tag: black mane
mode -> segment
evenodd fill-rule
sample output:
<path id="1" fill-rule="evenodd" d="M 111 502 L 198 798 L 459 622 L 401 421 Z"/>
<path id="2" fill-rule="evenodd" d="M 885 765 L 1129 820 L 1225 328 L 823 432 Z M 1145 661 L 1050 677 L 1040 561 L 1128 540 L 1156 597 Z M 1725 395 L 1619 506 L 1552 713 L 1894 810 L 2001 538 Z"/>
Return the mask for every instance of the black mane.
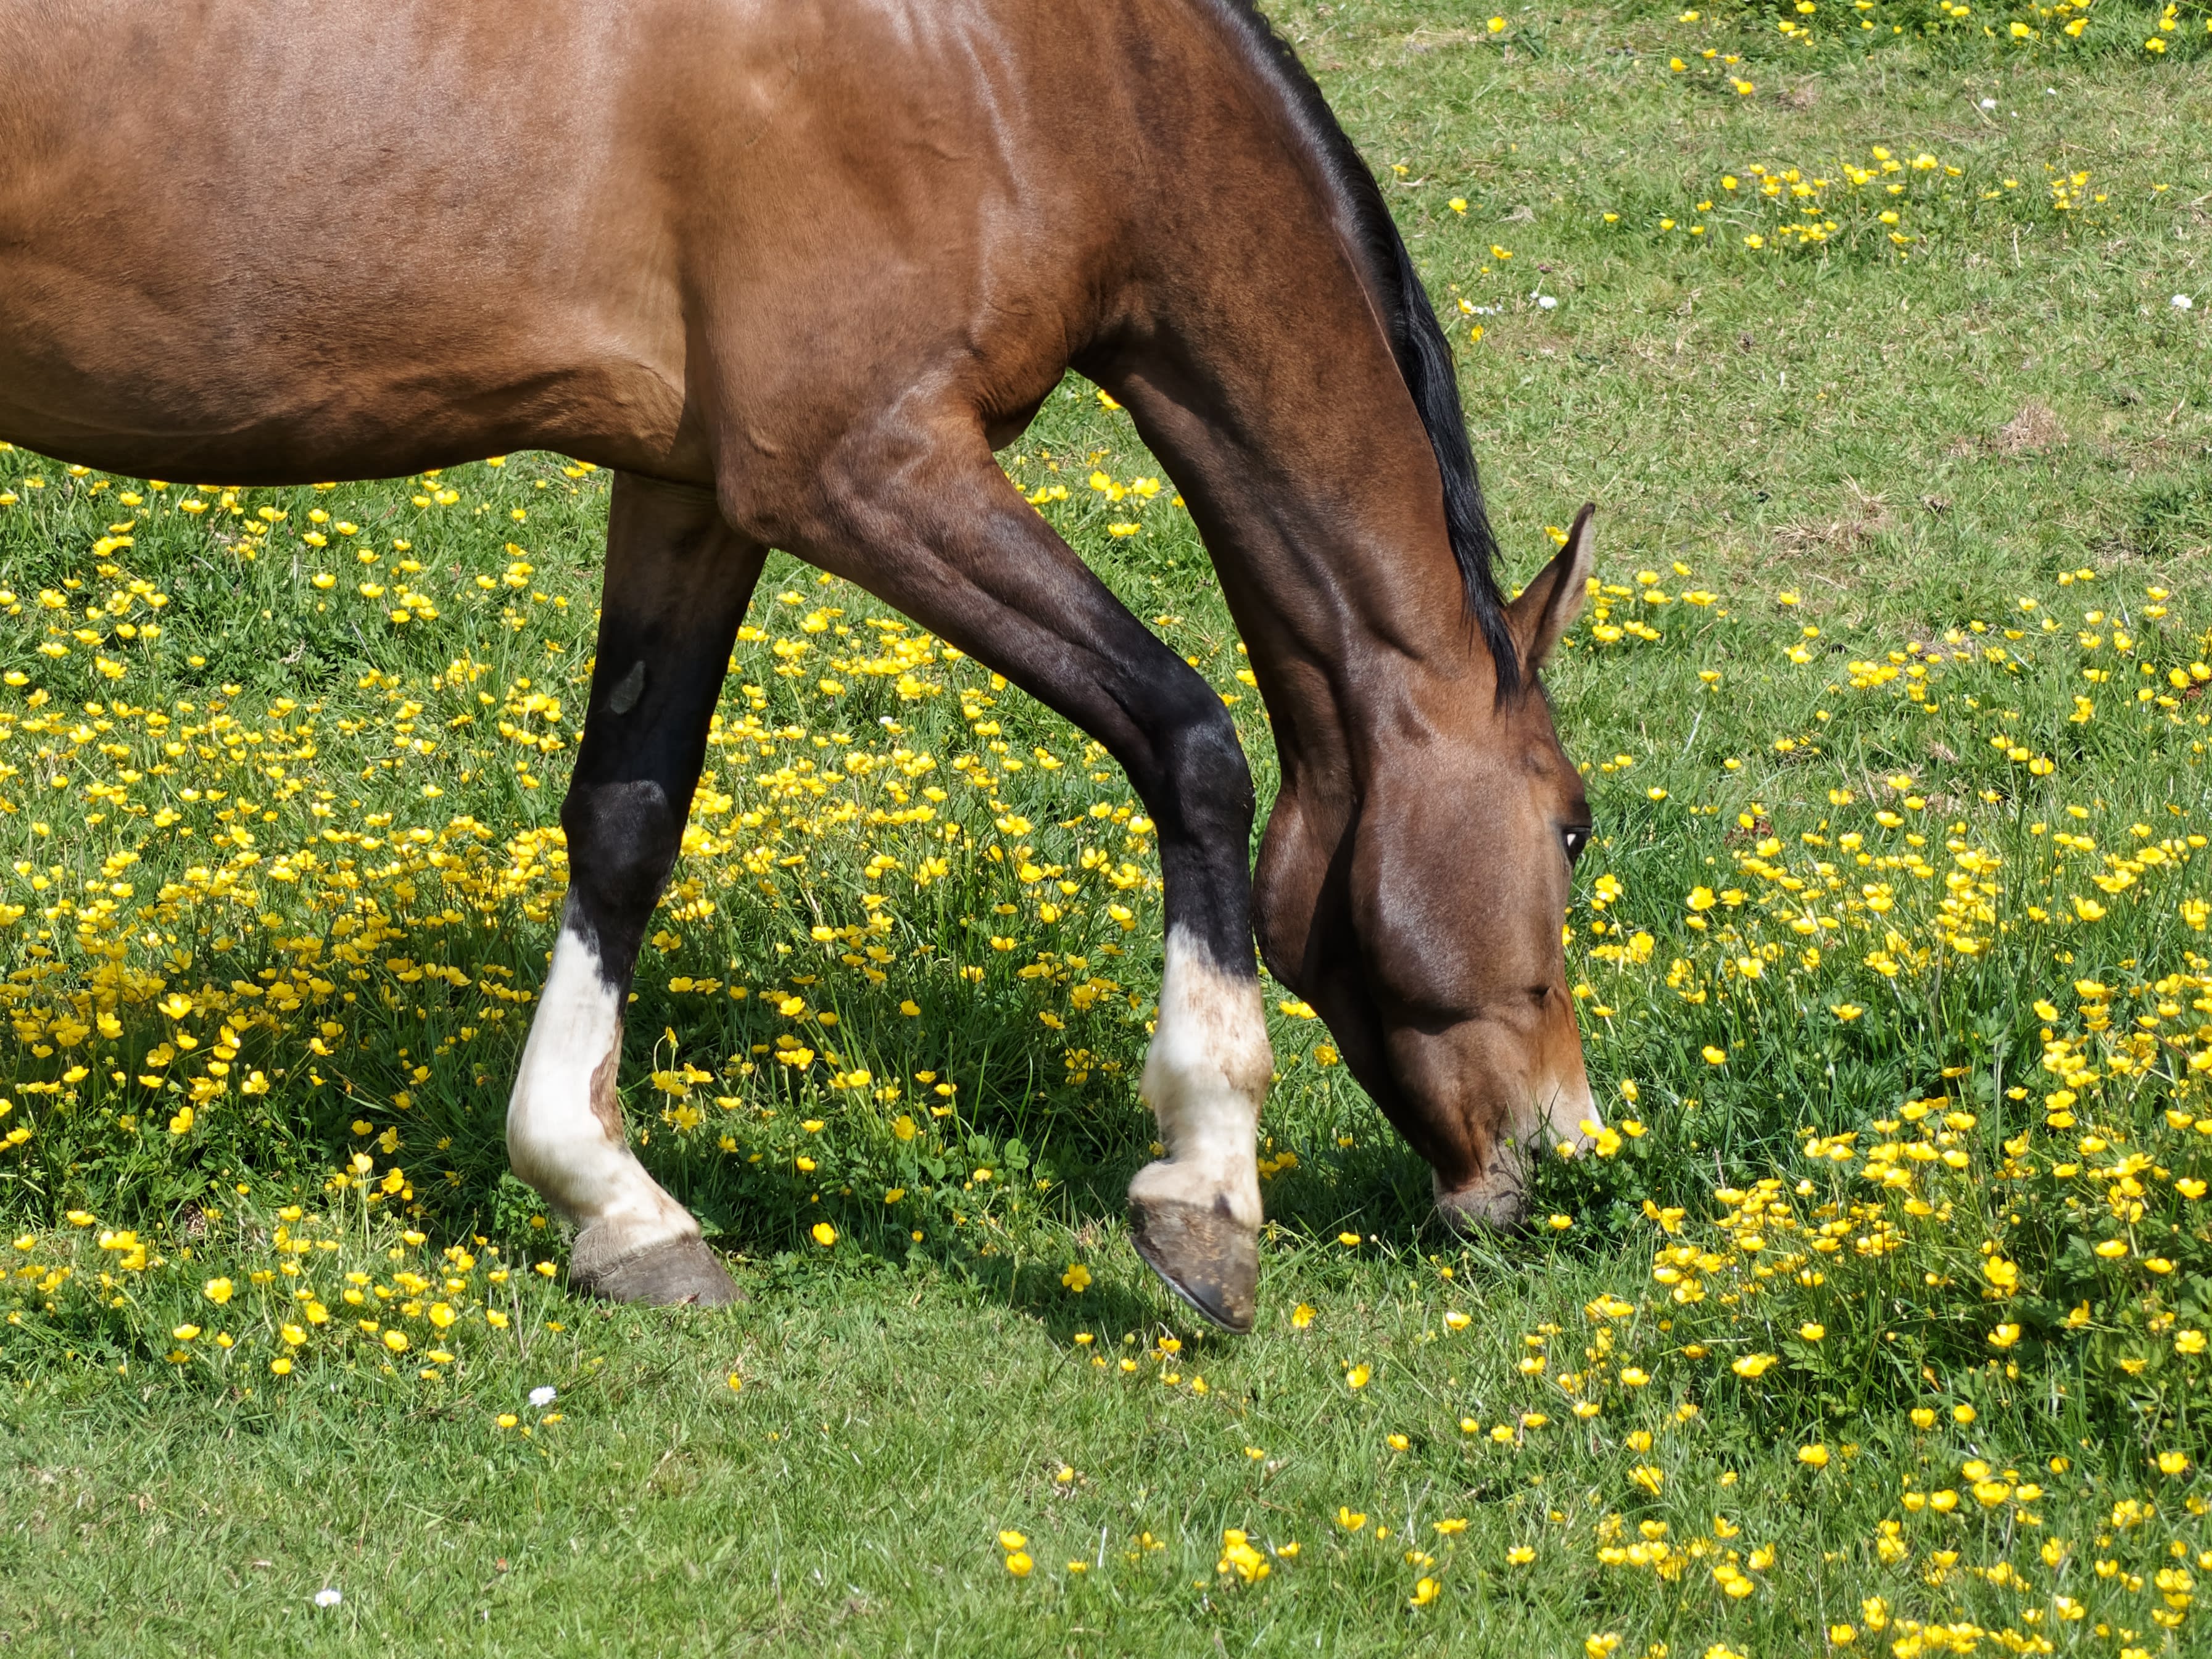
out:
<path id="1" fill-rule="evenodd" d="M 1465 425 L 1451 350 L 1427 293 L 1375 179 L 1294 51 L 1251 0 L 1208 0 L 1214 9 L 1249 46 L 1252 60 L 1283 93 L 1286 106 L 1345 211 L 1388 329 L 1393 353 L 1427 434 L 1440 475 L 1449 542 L 1462 578 L 1467 606 L 1493 654 L 1501 698 L 1519 690 L 1520 666 L 1493 567 L 1497 550 Z"/>

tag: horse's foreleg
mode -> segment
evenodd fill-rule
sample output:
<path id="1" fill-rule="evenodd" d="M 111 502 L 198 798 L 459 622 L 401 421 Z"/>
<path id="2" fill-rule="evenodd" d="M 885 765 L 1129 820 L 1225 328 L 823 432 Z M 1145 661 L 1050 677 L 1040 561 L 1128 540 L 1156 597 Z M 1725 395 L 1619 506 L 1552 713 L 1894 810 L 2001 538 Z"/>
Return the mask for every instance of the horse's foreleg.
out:
<path id="1" fill-rule="evenodd" d="M 1166 1157 L 1139 1171 L 1129 1189 L 1133 1233 L 1139 1251 L 1171 1287 L 1209 1318 L 1234 1330 L 1249 1329 L 1254 1316 L 1261 1207 L 1256 1164 L 1256 1120 L 1273 1070 L 1252 944 L 1249 851 L 1255 801 L 1250 775 L 1227 710 L 1205 680 L 1133 617 L 1007 483 L 977 440 L 953 443 L 935 464 L 902 455 L 900 466 L 856 465 L 836 481 L 837 510 L 809 556 L 854 580 L 1064 714 L 1103 744 L 1127 772 L 1156 826 L 1165 886 L 1166 963 L 1159 1012 L 1139 1091 L 1157 1115 Z"/>
<path id="2" fill-rule="evenodd" d="M 625 1006 L 640 942 L 677 854 L 732 644 L 765 555 L 726 526 L 712 495 L 618 474 L 613 489 L 597 656 L 581 743 L 562 813 L 571 881 L 553 959 L 507 1109 L 507 1148 L 514 1170 L 576 1228 L 570 1279 L 577 1288 L 620 1301 L 724 1303 L 735 1296 L 728 1277 L 703 1243 L 697 1222 L 647 1173 L 629 1147 L 617 1082 Z"/>

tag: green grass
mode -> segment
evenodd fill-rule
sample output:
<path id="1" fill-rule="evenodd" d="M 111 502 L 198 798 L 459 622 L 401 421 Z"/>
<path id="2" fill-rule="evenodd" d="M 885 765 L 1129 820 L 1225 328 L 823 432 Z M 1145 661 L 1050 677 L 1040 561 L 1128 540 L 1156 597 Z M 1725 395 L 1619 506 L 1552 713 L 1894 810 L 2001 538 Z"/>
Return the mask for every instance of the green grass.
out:
<path id="1" fill-rule="evenodd" d="M 624 1079 L 641 1154 L 730 1254 L 750 1299 L 726 1316 L 605 1310 L 562 1296 L 558 1233 L 504 1169 L 500 1118 L 565 876 L 555 828 L 590 654 L 605 477 L 544 456 L 331 491 L 156 490 L 0 453 L 0 930 L 9 975 L 0 1214 L 17 1241 L 0 1327 L 0 1629 L 18 1651 L 1512 1651 L 1775 1655 L 1944 1644 L 2189 1652 L 2211 1445 L 2189 1334 L 2212 1325 L 2212 1234 L 2192 1207 L 2211 969 L 2200 909 L 2211 523 L 2203 20 L 2123 9 L 1982 14 L 1821 7 L 1509 13 L 1506 29 L 1392 3 L 1278 9 L 1386 185 L 1449 319 L 1492 510 L 1522 578 L 1581 500 L 1597 499 L 1605 596 L 1548 678 L 1599 819 L 1569 946 L 1593 1079 L 1620 1146 L 1542 1170 L 1533 1236 L 1462 1244 L 1428 1216 L 1425 1177 L 1278 987 L 1261 1330 L 1239 1341 L 1194 1331 L 1127 1248 L 1119 1196 L 1152 1139 L 1132 1087 L 1158 980 L 1157 864 L 1125 781 L 1068 729 L 848 588 L 779 561 L 740 645 L 687 855 L 641 966 Z M 1071 382 L 1005 462 L 1088 559 L 1227 694 L 1268 793 L 1267 727 L 1200 546 L 1122 417 Z"/>

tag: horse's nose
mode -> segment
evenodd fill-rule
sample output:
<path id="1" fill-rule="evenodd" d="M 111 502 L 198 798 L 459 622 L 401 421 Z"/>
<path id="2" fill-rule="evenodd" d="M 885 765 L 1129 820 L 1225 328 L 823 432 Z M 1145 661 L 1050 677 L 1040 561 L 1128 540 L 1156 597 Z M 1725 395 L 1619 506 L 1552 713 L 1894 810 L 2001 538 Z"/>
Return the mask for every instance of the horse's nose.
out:
<path id="1" fill-rule="evenodd" d="M 1466 1236 L 1482 1231 L 1509 1231 L 1519 1227 L 1524 1218 L 1526 1207 L 1525 1188 L 1521 1170 L 1513 1167 L 1498 1167 L 1456 1188 L 1447 1188 L 1440 1181 L 1435 1184 L 1435 1203 L 1438 1214 L 1455 1234 Z M 1512 1160 L 1501 1160 L 1501 1164 L 1510 1164 Z"/>
<path id="2" fill-rule="evenodd" d="M 1463 1236 L 1480 1230 L 1510 1231 L 1523 1224 L 1527 1205 L 1527 1177 L 1534 1160 L 1559 1156 L 1565 1147 L 1577 1157 L 1590 1151 L 1600 1121 L 1587 1078 L 1578 1063 L 1569 1074 L 1556 1080 L 1525 1114 L 1518 1139 L 1494 1151 L 1491 1167 L 1467 1182 L 1448 1187 L 1440 1177 L 1435 1183 L 1435 1202 L 1439 1215 L 1455 1232 Z"/>

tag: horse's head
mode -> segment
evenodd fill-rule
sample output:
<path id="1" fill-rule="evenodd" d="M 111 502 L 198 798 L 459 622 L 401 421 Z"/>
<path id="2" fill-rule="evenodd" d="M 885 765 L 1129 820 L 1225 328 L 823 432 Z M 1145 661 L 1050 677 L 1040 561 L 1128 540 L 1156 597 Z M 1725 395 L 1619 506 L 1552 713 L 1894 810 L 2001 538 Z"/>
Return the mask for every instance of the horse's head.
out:
<path id="1" fill-rule="evenodd" d="M 1585 1146 L 1595 1113 L 1565 972 L 1562 931 L 1574 863 L 1590 835 L 1590 817 L 1580 775 L 1561 747 L 1536 677 L 1547 654 L 1581 610 L 1591 568 L 1589 508 L 1584 507 L 1564 547 L 1505 612 L 1518 656 L 1518 693 L 1487 696 L 1488 658 L 1446 698 L 1419 697 L 1376 738 L 1352 830 L 1322 884 L 1315 923 L 1295 983 L 1329 1024 L 1352 1069 L 1433 1170 L 1438 1209 L 1453 1225 L 1515 1223 L 1522 1212 L 1528 1156 L 1565 1141 Z"/>

